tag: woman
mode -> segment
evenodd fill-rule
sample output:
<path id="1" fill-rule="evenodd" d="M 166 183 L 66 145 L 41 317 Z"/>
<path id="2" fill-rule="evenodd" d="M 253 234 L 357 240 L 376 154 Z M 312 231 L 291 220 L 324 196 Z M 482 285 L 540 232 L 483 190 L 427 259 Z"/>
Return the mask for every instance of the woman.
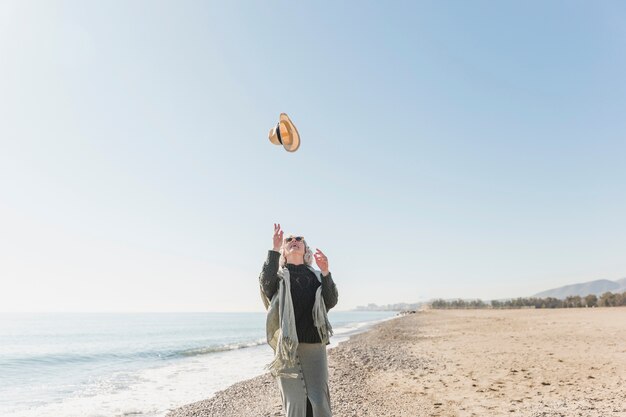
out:
<path id="1" fill-rule="evenodd" d="M 267 325 L 267 338 L 275 353 L 274 361 L 268 367 L 276 378 L 287 417 L 332 417 L 328 381 L 328 370 L 326 350 L 332 331 L 326 312 L 336 305 L 338 300 L 338 292 L 329 270 L 328 259 L 319 248 L 314 255 L 303 237 L 290 235 L 283 239 L 283 232 L 279 224 L 274 224 L 273 250 L 269 250 L 259 278 L 262 298 L 268 312 Z M 315 258 L 319 271 L 310 266 Z"/>

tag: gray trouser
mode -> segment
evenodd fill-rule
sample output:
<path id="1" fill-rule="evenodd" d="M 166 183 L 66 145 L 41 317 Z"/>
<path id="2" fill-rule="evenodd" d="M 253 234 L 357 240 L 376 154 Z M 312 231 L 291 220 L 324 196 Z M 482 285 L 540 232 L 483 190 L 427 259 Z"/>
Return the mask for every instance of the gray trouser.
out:
<path id="1" fill-rule="evenodd" d="M 276 377 L 282 399 L 284 409 L 287 417 L 307 417 L 307 402 L 310 402 L 310 409 L 313 413 L 311 417 L 332 417 L 330 405 L 330 397 L 328 383 L 328 371 L 326 345 L 319 343 L 299 343 L 297 351 L 297 363 L 295 367 L 289 368 L 285 371 L 297 373 L 298 378 Z"/>

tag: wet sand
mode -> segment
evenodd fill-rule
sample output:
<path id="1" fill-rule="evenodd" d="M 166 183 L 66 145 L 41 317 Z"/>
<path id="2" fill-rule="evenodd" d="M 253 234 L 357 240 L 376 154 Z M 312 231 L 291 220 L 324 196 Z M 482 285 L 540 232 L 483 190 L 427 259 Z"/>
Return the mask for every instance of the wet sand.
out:
<path id="1" fill-rule="evenodd" d="M 331 400 L 334 417 L 374 416 L 379 417 L 452 416 L 583 416 L 587 417 L 626 416 L 626 307 L 584 309 L 462 310 L 427 310 L 378 324 L 368 331 L 354 336 L 328 351 Z M 284 416 L 276 383 L 268 373 L 236 384 L 208 399 L 181 407 L 169 413 L 167 417 L 255 417 Z"/>

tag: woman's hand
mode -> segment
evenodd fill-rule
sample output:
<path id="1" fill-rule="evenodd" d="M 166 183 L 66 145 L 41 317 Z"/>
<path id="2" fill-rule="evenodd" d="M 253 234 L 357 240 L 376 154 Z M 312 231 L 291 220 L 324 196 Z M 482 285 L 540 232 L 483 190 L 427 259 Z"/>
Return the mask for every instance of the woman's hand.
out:
<path id="1" fill-rule="evenodd" d="M 274 224 L 273 246 L 273 250 L 279 252 L 282 245 L 283 239 L 283 233 L 284 233 L 281 229 L 280 224 Z"/>
<path id="2" fill-rule="evenodd" d="M 327 257 L 326 256 L 321 250 L 317 249 L 315 254 L 314 255 L 315 260 L 322 273 L 322 275 L 327 276 L 329 272 L 328 261 Z"/>

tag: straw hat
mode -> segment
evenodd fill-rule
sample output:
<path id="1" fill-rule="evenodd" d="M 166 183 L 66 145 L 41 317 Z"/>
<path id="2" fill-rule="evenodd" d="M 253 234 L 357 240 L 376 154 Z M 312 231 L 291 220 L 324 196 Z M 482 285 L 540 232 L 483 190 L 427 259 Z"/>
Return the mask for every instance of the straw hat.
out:
<path id="1" fill-rule="evenodd" d="M 269 132 L 269 138 L 270 142 L 276 145 L 281 145 L 289 152 L 294 152 L 300 147 L 300 136 L 295 126 L 286 113 L 281 113 L 280 116 L 279 121 L 276 126 L 272 127 Z"/>

